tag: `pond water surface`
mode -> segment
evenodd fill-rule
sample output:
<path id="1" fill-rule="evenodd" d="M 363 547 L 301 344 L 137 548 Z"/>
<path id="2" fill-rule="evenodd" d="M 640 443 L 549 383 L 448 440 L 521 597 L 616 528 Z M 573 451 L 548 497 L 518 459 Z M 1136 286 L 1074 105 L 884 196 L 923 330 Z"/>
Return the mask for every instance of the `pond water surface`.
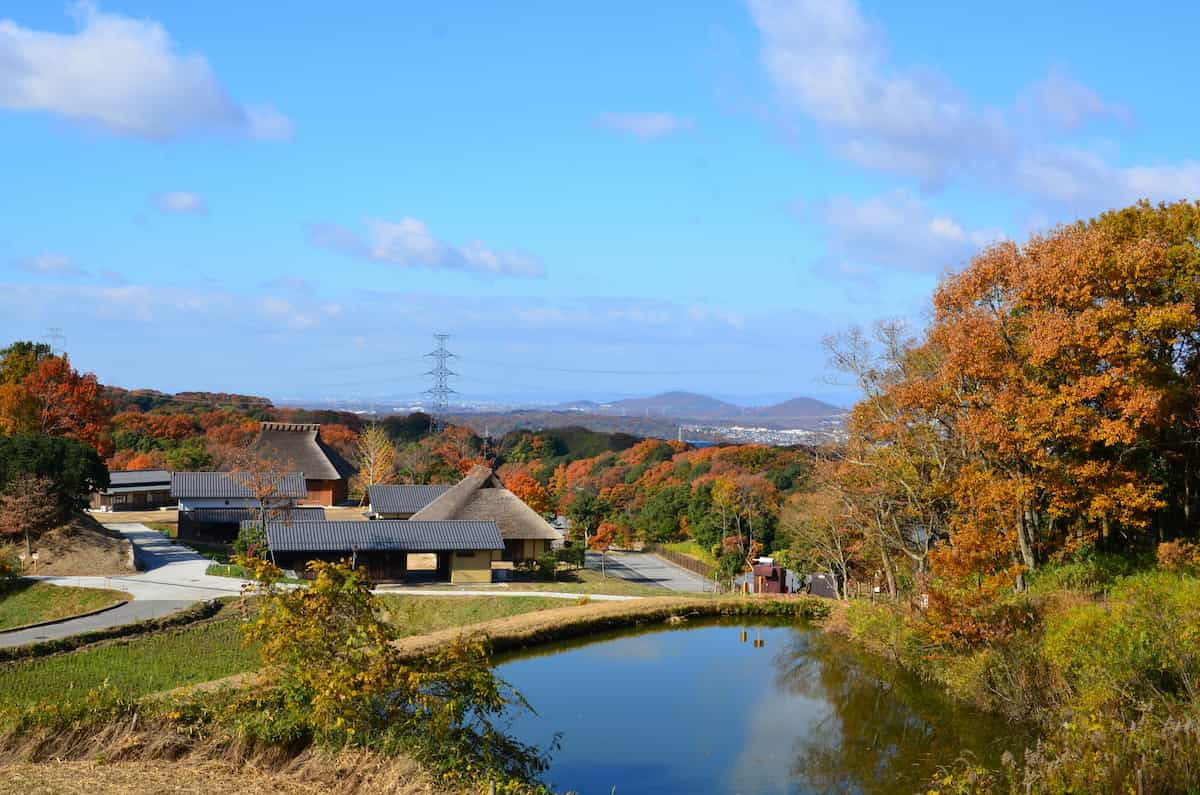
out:
<path id="1" fill-rule="evenodd" d="M 794 626 L 705 623 L 687 627 L 606 635 L 497 660 L 497 673 L 524 695 L 538 714 L 523 714 L 514 720 L 510 732 L 522 741 L 548 748 L 560 732 L 560 744 L 543 779 L 557 791 L 571 790 L 587 795 L 650 793 L 912 793 L 922 791 L 931 775 L 966 751 L 993 767 L 1006 749 L 1018 754 L 1028 739 L 1027 732 L 994 718 L 952 706 L 931 689 L 882 661 L 855 654 L 846 643 L 820 632 Z"/>

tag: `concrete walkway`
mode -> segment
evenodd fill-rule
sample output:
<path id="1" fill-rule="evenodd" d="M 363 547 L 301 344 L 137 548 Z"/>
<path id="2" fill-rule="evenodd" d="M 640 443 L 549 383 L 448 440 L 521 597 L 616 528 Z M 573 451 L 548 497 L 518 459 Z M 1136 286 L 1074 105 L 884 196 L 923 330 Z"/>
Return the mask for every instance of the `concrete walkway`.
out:
<path id="1" fill-rule="evenodd" d="M 0 634 L 0 648 L 63 638 L 84 632 L 109 628 L 165 616 L 204 600 L 241 593 L 241 581 L 233 578 L 210 576 L 204 573 L 211 561 L 189 549 L 175 544 L 158 532 L 136 523 L 106 524 L 133 542 L 135 557 L 142 572 L 120 576 L 45 576 L 32 578 L 52 584 L 66 586 L 111 589 L 131 593 L 133 600 L 119 607 L 98 614 L 56 624 Z"/>
<path id="2" fill-rule="evenodd" d="M 701 576 L 670 563 L 664 559 L 650 553 L 634 552 L 609 552 L 604 567 L 606 573 L 632 582 L 661 587 L 670 591 L 690 593 L 715 591 L 714 583 Z M 588 552 L 586 556 L 586 567 L 591 570 L 599 571 L 601 567 L 601 553 Z"/>

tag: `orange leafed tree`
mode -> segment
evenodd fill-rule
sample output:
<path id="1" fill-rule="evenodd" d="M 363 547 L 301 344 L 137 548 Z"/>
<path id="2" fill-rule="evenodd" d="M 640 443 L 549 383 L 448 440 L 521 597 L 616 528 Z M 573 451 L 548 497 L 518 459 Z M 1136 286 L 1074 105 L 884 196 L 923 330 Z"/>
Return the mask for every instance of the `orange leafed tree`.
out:
<path id="1" fill-rule="evenodd" d="M 507 476 L 504 482 L 505 487 L 527 504 L 533 510 L 543 515 L 554 513 L 554 505 L 545 487 L 539 482 L 524 468 L 520 468 Z"/>
<path id="2" fill-rule="evenodd" d="M 103 456 L 111 451 L 109 428 L 110 406 L 101 394 L 95 374 L 82 375 L 71 367 L 66 354 L 43 358 L 23 382 L 37 408 L 37 429 L 42 433 L 73 438 L 90 445 Z"/>

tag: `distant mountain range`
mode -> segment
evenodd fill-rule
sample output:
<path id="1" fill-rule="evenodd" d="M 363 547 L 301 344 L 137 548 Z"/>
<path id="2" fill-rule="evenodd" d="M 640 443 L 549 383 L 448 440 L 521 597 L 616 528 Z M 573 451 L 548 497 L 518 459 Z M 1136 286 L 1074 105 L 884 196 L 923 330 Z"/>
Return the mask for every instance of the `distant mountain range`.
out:
<path id="1" fill-rule="evenodd" d="M 668 417 L 695 420 L 724 420 L 753 419 L 773 421 L 788 420 L 817 420 L 837 417 L 845 413 L 845 409 L 813 398 L 799 397 L 769 406 L 744 407 L 705 395 L 682 391 L 672 391 L 648 397 L 624 399 L 606 403 L 583 401 L 560 404 L 555 410 L 584 412 L 594 414 L 640 417 Z"/>

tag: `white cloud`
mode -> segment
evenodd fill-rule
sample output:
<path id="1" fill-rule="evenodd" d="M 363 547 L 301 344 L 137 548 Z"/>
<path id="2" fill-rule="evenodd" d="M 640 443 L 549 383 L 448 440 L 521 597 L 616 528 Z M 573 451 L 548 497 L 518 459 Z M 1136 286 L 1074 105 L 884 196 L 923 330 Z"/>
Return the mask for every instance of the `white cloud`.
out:
<path id="1" fill-rule="evenodd" d="M 842 155 L 871 168 L 911 174 L 931 183 L 943 181 L 949 171 L 969 163 L 980 151 L 1002 148 L 1007 134 L 997 114 L 975 112 L 946 78 L 931 70 L 891 67 L 883 30 L 861 14 L 853 0 L 748 0 L 749 10 L 763 38 L 762 64 L 783 96 L 837 135 Z"/>
<path id="2" fill-rule="evenodd" d="M 1098 93 L 1074 79 L 1065 68 L 1060 66 L 1052 68 L 1044 79 L 1029 88 L 1023 101 L 1027 109 L 1046 118 L 1059 128 L 1070 133 L 1093 119 L 1111 119 L 1126 123 L 1133 121 L 1132 111 L 1123 105 L 1105 100 Z"/>
<path id="3" fill-rule="evenodd" d="M 682 119 L 670 113 L 662 112 L 629 112 L 627 113 L 604 113 L 597 117 L 597 124 L 606 129 L 646 141 L 661 138 L 692 127 L 692 123 L 686 119 Z"/>
<path id="4" fill-rule="evenodd" d="M 65 255 L 52 253 L 43 253 L 16 262 L 16 267 L 26 272 L 41 275 L 68 276 L 85 276 L 89 274 L 77 265 L 71 258 Z"/>
<path id="5" fill-rule="evenodd" d="M 360 234 L 336 224 L 315 224 L 310 231 L 310 239 L 314 245 L 372 261 L 406 268 L 425 267 L 433 269 L 460 270 L 488 276 L 508 276 L 539 277 L 545 274 L 544 266 L 538 258 L 526 254 L 498 251 L 475 240 L 459 247 L 436 238 L 422 221 L 406 217 L 394 222 L 370 218 L 365 221 L 366 233 Z"/>
<path id="6" fill-rule="evenodd" d="M 294 136 L 295 126 L 291 119 L 272 106 L 253 106 L 246 109 L 247 131 L 250 137 L 262 140 L 277 141 L 284 141 L 289 140 Z"/>
<path id="7" fill-rule="evenodd" d="M 320 324 L 321 319 L 318 313 L 300 309 L 290 301 L 275 297 L 266 297 L 258 301 L 258 308 L 262 316 L 293 330 L 303 330 L 311 328 Z"/>
<path id="8" fill-rule="evenodd" d="M 936 211 L 909 191 L 897 190 L 860 201 L 844 197 L 836 197 L 819 206 L 816 219 L 829 231 L 829 269 L 844 277 L 860 280 L 871 272 L 866 266 L 900 271 L 934 273 L 960 265 L 976 250 L 1000 239 L 1003 235 L 996 231 L 968 228 L 959 220 L 950 215 Z"/>
<path id="9" fill-rule="evenodd" d="M 79 30 L 67 34 L 27 29 L 10 20 L 0 20 L 0 107 L 16 111 L 45 112 L 101 127 L 117 134 L 163 141 L 202 131 L 221 131 L 272 139 L 290 136 L 290 122 L 275 109 L 246 107 L 229 96 L 202 54 L 180 52 L 166 30 L 155 21 L 102 12 L 91 2 L 80 2 L 71 9 Z"/>
<path id="10" fill-rule="evenodd" d="M 1064 67 L 1056 67 L 1017 97 L 1016 108 L 1025 112 L 1022 119 L 1011 111 L 975 106 L 947 76 L 933 69 L 894 65 L 881 26 L 863 14 L 855 0 L 745 0 L 762 40 L 761 59 L 766 72 L 786 103 L 799 109 L 831 136 L 840 155 L 870 170 L 915 176 L 925 186 L 936 186 L 962 176 L 1023 194 L 1036 201 L 1061 205 L 1057 209 L 1085 214 L 1140 198 L 1162 201 L 1196 196 L 1198 163 L 1115 165 L 1112 152 L 1100 154 L 1063 139 L 1096 118 L 1132 122 L 1133 112 L 1072 78 Z"/>
<path id="11" fill-rule="evenodd" d="M 1126 205 L 1143 198 L 1159 201 L 1192 200 L 1200 195 L 1200 162 L 1188 161 L 1172 165 L 1138 165 L 1125 167 L 1113 166 L 1098 154 L 1077 148 L 1059 147 L 1025 152 L 1014 165 L 1014 178 L 1023 189 L 1069 207 L 1082 214 L 1112 205 Z"/>
<path id="12" fill-rule="evenodd" d="M 180 214 L 205 213 L 207 208 L 203 197 L 196 193 L 183 191 L 175 191 L 158 194 L 154 200 L 156 205 L 163 211 Z"/>

